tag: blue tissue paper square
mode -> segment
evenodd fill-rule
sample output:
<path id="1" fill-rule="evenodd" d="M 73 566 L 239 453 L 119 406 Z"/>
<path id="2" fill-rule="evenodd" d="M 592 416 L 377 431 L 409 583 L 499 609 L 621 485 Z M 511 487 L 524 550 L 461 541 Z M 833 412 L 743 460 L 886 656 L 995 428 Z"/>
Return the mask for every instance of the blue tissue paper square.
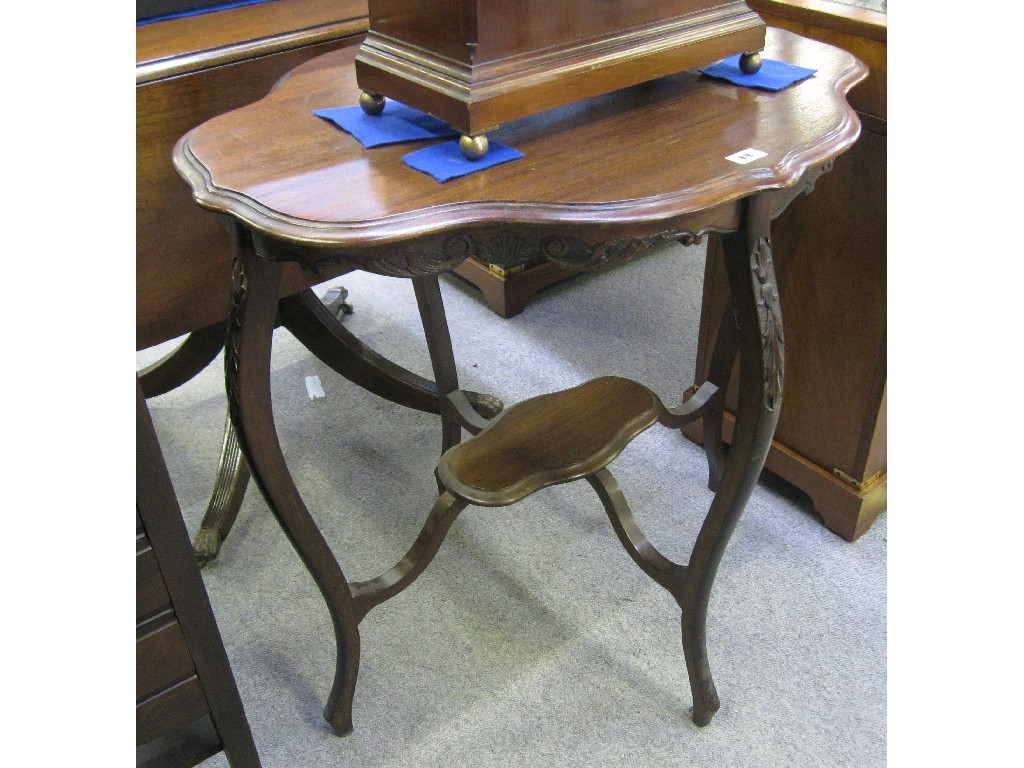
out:
<path id="1" fill-rule="evenodd" d="M 468 160 L 461 153 L 458 141 L 450 141 L 413 152 L 403 157 L 403 161 L 411 167 L 429 175 L 442 182 L 524 157 L 523 153 L 492 140 L 489 144 L 489 150 L 485 156 L 477 160 Z"/>
<path id="2" fill-rule="evenodd" d="M 759 88 L 774 91 L 781 90 L 794 83 L 812 76 L 817 70 L 797 66 L 774 60 L 763 59 L 760 70 L 753 74 L 744 74 L 739 65 L 740 55 L 736 55 L 708 67 L 699 69 L 701 72 L 712 77 L 726 80 L 736 85 Z"/>
<path id="3" fill-rule="evenodd" d="M 352 135 L 367 148 L 412 141 L 457 136 L 458 132 L 442 121 L 398 102 L 387 100 L 382 113 L 378 115 L 368 115 L 358 106 L 343 107 L 315 110 L 313 114 L 336 125 Z"/>

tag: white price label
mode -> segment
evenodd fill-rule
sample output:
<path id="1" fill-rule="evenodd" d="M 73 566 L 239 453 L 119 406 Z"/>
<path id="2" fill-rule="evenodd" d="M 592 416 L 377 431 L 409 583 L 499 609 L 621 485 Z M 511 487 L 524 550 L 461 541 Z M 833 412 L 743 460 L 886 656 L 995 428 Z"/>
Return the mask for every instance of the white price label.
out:
<path id="1" fill-rule="evenodd" d="M 766 156 L 766 152 L 753 148 L 748 148 L 726 157 L 726 159 L 738 164 L 746 164 Z"/>

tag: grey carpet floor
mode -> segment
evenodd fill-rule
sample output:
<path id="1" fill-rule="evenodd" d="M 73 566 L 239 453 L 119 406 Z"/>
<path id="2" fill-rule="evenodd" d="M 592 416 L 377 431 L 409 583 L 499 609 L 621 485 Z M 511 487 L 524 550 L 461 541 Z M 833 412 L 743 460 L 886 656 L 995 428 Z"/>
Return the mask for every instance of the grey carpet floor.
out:
<path id="1" fill-rule="evenodd" d="M 460 517 L 431 567 L 410 589 L 371 612 L 361 625 L 362 659 L 354 709 L 355 733 L 335 737 L 321 715 L 334 667 L 332 632 L 323 601 L 255 488 L 251 488 L 220 558 L 202 572 L 265 768 L 484 766 L 616 767 L 621 766 L 846 766 L 868 768 L 886 763 L 886 513 L 854 544 L 841 539 L 821 525 L 805 496 L 769 474 L 757 486 L 721 565 L 710 606 L 708 644 L 722 707 L 708 728 L 696 728 L 687 717 L 690 695 L 680 646 L 678 610 L 671 598 L 637 569 L 622 550 L 590 486 L 582 482 L 549 488 L 508 509 L 470 508 Z M 518 317 L 505 321 L 487 311 L 475 290 L 448 276 L 441 283 L 463 386 L 514 401 L 609 373 L 633 376 L 675 404 L 693 379 L 704 248 L 671 246 L 604 274 L 585 275 L 546 291 Z M 280 329 L 274 337 L 273 397 L 280 440 L 299 489 L 350 579 L 371 578 L 397 562 L 414 538 L 432 502 L 439 434 L 435 417 L 394 406 L 347 384 Z M 710 498 L 702 450 L 677 434 L 656 427 L 635 440 L 612 467 L 643 529 L 662 552 L 684 562 Z M 225 410 L 220 359 L 194 380 L 149 404 L 190 533 L 199 525 L 212 486 Z M 411 285 L 405 281 L 355 273 L 321 286 L 344 284 L 356 311 L 344 321 L 360 338 L 420 374 L 430 373 Z M 304 377 L 318 375 L 327 396 L 310 400 Z M 137 355 L 140 366 L 166 350 L 158 348 Z M 228 765 L 221 754 L 203 763 L 203 768 Z"/>

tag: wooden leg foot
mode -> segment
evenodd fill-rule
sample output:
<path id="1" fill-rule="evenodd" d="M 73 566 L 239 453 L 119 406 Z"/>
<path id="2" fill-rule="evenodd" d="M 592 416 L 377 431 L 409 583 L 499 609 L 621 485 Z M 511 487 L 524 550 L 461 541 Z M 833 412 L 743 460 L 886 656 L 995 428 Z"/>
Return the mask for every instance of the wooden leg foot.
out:
<path id="1" fill-rule="evenodd" d="M 693 700 L 693 706 L 690 711 L 692 722 L 701 727 L 708 725 L 720 707 L 720 700 L 714 684 L 707 656 L 703 612 L 692 608 L 684 608 L 682 623 L 682 642 Z"/>

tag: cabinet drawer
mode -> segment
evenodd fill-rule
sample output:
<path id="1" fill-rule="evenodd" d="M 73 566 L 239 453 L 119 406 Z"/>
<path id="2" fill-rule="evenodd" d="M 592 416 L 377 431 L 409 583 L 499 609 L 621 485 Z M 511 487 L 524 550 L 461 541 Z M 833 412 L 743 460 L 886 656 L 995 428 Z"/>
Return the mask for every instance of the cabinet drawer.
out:
<path id="1" fill-rule="evenodd" d="M 137 703 L 147 698 L 195 673 L 194 663 L 177 620 L 173 620 L 137 640 L 136 649 L 137 670 L 136 674 L 137 688 Z"/>
<path id="2" fill-rule="evenodd" d="M 174 733 L 184 728 L 197 719 L 208 712 L 207 702 L 201 685 L 195 675 L 170 688 L 137 704 L 136 731 L 136 742 L 137 746 Z"/>
<path id="3" fill-rule="evenodd" d="M 141 621 L 171 607 L 170 600 L 165 584 L 152 549 L 147 546 L 137 553 L 136 564 L 136 587 L 137 621 Z"/>

